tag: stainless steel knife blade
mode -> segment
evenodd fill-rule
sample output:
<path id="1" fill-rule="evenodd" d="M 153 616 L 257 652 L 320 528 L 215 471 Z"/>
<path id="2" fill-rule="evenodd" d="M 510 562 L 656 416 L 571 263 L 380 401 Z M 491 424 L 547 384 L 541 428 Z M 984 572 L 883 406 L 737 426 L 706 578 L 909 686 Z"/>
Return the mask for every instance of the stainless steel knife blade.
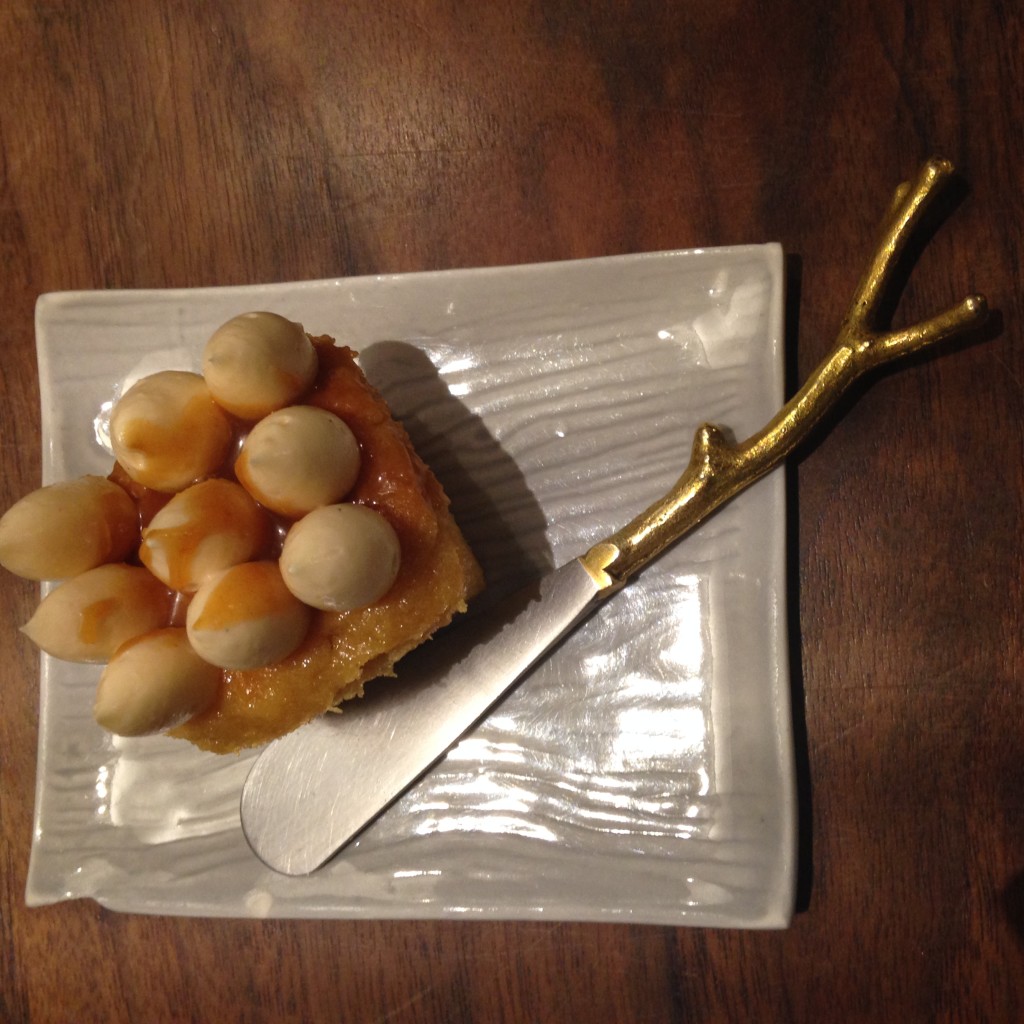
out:
<path id="1" fill-rule="evenodd" d="M 705 423 L 697 432 L 688 466 L 671 491 L 622 529 L 518 596 L 500 612 L 471 628 L 466 622 L 450 632 L 460 649 L 452 652 L 444 641 L 435 641 L 436 668 L 412 679 L 384 686 L 338 715 L 328 715 L 267 746 L 249 773 L 240 802 L 243 828 L 252 849 L 271 867 L 286 874 L 306 874 L 318 868 L 419 778 L 549 650 L 598 603 L 718 508 L 783 461 L 803 441 L 861 377 L 883 365 L 942 341 L 974 332 L 986 321 L 985 297 L 975 294 L 926 321 L 896 330 L 877 327 L 880 310 L 911 236 L 954 173 L 947 160 L 931 160 L 924 165 L 915 180 L 898 186 L 874 257 L 858 286 L 833 350 L 768 424 L 741 444 L 732 442 L 721 429 Z"/>
<path id="2" fill-rule="evenodd" d="M 343 713 L 326 715 L 271 744 L 257 760 L 244 784 L 241 805 L 242 826 L 250 846 L 269 867 L 288 875 L 310 874 L 374 819 L 447 752 L 527 670 L 591 611 L 609 586 L 597 581 L 577 558 L 430 645 L 401 680 L 346 705 Z"/>

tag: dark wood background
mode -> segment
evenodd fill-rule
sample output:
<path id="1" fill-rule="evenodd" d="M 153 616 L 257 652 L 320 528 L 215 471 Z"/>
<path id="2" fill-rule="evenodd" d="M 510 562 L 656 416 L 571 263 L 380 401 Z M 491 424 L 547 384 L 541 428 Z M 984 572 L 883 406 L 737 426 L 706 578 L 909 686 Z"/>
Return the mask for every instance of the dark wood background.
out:
<path id="1" fill-rule="evenodd" d="M 793 257 L 789 355 L 794 374 L 806 374 L 830 346 L 893 187 L 932 153 L 952 158 L 966 182 L 963 200 L 923 254 L 896 317 L 914 321 L 979 290 L 1001 314 L 987 340 L 882 377 L 792 472 L 795 693 L 803 817 L 801 909 L 788 932 L 754 933 L 565 923 L 200 921 L 116 915 L 85 901 L 29 911 L 24 905 L 36 758 L 37 657 L 14 630 L 33 610 L 35 587 L 3 576 L 0 639 L 0 1018 L 9 1022 L 77 1021 L 1015 1021 L 1024 1019 L 1024 665 L 1021 604 L 1024 405 L 1020 324 L 1024 57 L 1021 5 L 1007 0 L 705 2 L 417 0 L 7 1 L 0 9 L 0 430 L 3 508 L 40 482 L 39 421 L 32 306 L 45 290 L 215 285 L 587 257 L 666 248 L 779 240 Z"/>

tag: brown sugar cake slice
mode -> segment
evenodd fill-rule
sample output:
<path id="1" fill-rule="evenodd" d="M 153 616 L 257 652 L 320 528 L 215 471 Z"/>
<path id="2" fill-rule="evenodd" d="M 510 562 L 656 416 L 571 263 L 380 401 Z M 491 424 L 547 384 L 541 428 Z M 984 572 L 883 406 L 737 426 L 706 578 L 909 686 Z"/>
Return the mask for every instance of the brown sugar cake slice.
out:
<path id="1" fill-rule="evenodd" d="M 416 453 L 405 429 L 393 418 L 382 396 L 370 385 L 356 363 L 354 351 L 325 337 L 314 338 L 319 361 L 318 376 L 302 402 L 334 412 L 349 426 L 359 443 L 362 459 L 359 476 L 347 500 L 372 507 L 389 521 L 400 541 L 401 561 L 397 578 L 385 596 L 369 606 L 345 612 L 318 611 L 305 641 L 286 660 L 257 670 L 225 670 L 223 684 L 212 706 L 169 733 L 205 749 L 222 753 L 259 745 L 294 729 L 341 702 L 362 695 L 364 684 L 375 677 L 393 675 L 395 662 L 449 622 L 483 586 L 482 572 L 451 514 L 448 499 L 437 479 Z"/>
<path id="2" fill-rule="evenodd" d="M 272 312 L 235 316 L 213 334 L 204 351 L 202 372 L 162 370 L 134 382 L 111 408 L 109 434 L 116 461 L 109 477 L 85 477 L 31 492 L 0 516 L 0 565 L 22 576 L 57 583 L 23 629 L 44 652 L 70 660 L 103 664 L 93 711 L 97 724 L 119 736 L 167 732 L 213 752 L 231 752 L 273 740 L 362 691 L 367 680 L 394 673 L 395 662 L 451 620 L 483 586 L 482 573 L 449 510 L 448 498 L 379 393 L 365 380 L 353 351 Z"/>

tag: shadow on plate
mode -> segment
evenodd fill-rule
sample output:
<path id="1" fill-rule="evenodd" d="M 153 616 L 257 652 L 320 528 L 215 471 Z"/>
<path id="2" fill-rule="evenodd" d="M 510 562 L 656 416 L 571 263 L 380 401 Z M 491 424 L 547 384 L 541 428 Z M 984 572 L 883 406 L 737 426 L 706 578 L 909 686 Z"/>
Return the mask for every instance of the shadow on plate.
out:
<path id="1" fill-rule="evenodd" d="M 368 379 L 383 395 L 395 416 L 406 428 L 416 448 L 438 478 L 450 498 L 453 515 L 484 570 L 488 588 L 474 604 L 474 608 L 484 607 L 552 569 L 553 556 L 546 537 L 546 519 L 516 462 L 489 431 L 483 420 L 453 395 L 424 350 L 404 342 L 382 340 L 360 352 L 359 362 Z"/>
<path id="2" fill-rule="evenodd" d="M 389 701 L 423 686 L 442 668 L 457 661 L 496 632 L 531 598 L 528 584 L 536 582 L 552 568 L 553 555 L 546 539 L 546 518 L 519 467 L 488 430 L 482 419 L 452 394 L 425 351 L 409 343 L 382 340 L 362 350 L 358 360 L 368 380 L 381 392 L 395 417 L 405 426 L 416 449 L 437 477 L 451 501 L 452 513 L 483 569 L 486 581 L 485 591 L 471 603 L 469 613 L 438 634 L 433 642 L 405 655 L 399 675 L 385 690 Z M 383 688 L 368 688 L 365 699 L 345 706 L 346 717 L 379 713 Z"/>

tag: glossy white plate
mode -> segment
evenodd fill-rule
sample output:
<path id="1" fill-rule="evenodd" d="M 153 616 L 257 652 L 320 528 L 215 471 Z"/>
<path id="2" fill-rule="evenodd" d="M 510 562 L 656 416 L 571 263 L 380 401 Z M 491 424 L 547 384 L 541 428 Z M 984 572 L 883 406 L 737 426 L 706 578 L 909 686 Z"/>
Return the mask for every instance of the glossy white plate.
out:
<path id="1" fill-rule="evenodd" d="M 760 928 L 784 927 L 791 917 L 796 867 L 794 778 L 786 651 L 783 477 L 777 472 L 744 494 L 608 602 L 434 771 L 327 867 L 309 878 L 289 879 L 267 870 L 249 851 L 239 826 L 239 792 L 253 755 L 217 757 L 164 737 L 119 741 L 94 726 L 90 709 L 99 669 L 43 659 L 36 820 L 26 897 L 31 906 L 84 896 L 116 910 L 168 914 L 294 917 L 450 917 L 603 920 Z M 528 266 L 214 289 L 60 293 L 40 297 L 37 314 L 45 482 L 110 469 L 102 442 L 103 410 L 124 384 L 159 368 L 196 368 L 205 339 L 220 323 L 243 310 L 271 309 L 351 344 L 448 489 L 460 523 L 484 565 L 492 596 L 583 551 L 665 491 L 684 468 L 697 424 L 712 419 L 744 437 L 766 423 L 782 402 L 782 251 L 769 245 L 651 254 Z"/>

